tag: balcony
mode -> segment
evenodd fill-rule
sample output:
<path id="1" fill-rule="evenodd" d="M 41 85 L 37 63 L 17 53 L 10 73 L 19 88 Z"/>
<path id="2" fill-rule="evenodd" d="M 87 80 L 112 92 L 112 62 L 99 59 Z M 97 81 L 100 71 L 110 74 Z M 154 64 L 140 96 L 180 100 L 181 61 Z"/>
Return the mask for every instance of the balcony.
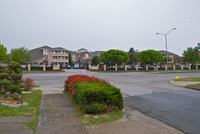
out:
<path id="1" fill-rule="evenodd" d="M 52 56 L 68 56 L 68 53 L 52 53 Z"/>
<path id="2" fill-rule="evenodd" d="M 68 62 L 68 59 L 52 59 L 52 62 Z"/>

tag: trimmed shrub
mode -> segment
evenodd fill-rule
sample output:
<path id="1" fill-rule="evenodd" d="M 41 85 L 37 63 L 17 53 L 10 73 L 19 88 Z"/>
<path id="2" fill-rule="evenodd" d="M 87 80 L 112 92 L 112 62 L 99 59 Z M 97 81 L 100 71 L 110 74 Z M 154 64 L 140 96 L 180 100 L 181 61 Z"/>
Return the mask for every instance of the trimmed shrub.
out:
<path id="1" fill-rule="evenodd" d="M 120 89 L 117 88 L 111 85 L 106 83 L 96 82 L 89 82 L 85 81 L 87 82 L 76 82 L 75 85 L 76 90 L 75 93 L 74 99 L 76 103 L 80 105 L 80 107 L 84 112 L 89 113 L 101 113 L 109 110 L 110 112 L 113 108 L 114 107 L 119 109 L 123 108 L 123 100 L 121 92 L 120 94 Z M 95 109 L 97 110 L 94 110 Z"/>
<path id="2" fill-rule="evenodd" d="M 0 73 L 8 73 L 8 69 L 7 66 L 1 66 L 0 64 Z"/>
<path id="3" fill-rule="evenodd" d="M 65 91 L 67 91 L 79 106 L 82 111 L 86 113 L 91 114 L 102 113 L 107 111 L 118 110 L 123 108 L 123 98 L 121 93 L 119 89 L 109 84 L 107 81 L 97 78 L 84 75 L 71 75 L 73 76 L 69 76 L 67 80 L 65 82 Z"/>
<path id="4" fill-rule="evenodd" d="M 9 66 L 10 72 L 17 73 L 22 73 L 21 64 L 17 62 L 11 61 L 8 66 Z"/>
<path id="5" fill-rule="evenodd" d="M 9 77 L 8 73 L 0 73 L 0 80 L 1 80 L 7 79 L 8 81 Z"/>
<path id="6" fill-rule="evenodd" d="M 88 76 L 86 75 L 71 75 L 71 77 L 70 75 L 66 81 L 65 80 L 65 84 L 64 88 L 65 86 L 65 91 L 70 92 L 68 93 L 72 96 L 74 96 L 75 91 L 76 89 L 74 87 L 75 82 L 79 81 L 86 82 L 84 81 L 92 82 L 96 82 L 96 81 L 104 83 L 108 83 L 107 81 L 97 78 Z"/>

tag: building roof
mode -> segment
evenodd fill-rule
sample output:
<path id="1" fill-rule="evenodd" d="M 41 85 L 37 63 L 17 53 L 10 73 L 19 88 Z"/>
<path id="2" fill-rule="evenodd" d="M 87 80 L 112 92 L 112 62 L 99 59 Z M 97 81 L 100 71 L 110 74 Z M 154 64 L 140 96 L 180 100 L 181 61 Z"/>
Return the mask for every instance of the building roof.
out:
<path id="1" fill-rule="evenodd" d="M 95 52 L 91 52 L 92 56 L 100 56 L 101 54 L 102 53 L 106 51 L 93 51 Z"/>
<path id="2" fill-rule="evenodd" d="M 70 51 L 66 49 L 61 47 L 54 47 L 56 48 L 52 48 L 51 51 Z"/>
<path id="3" fill-rule="evenodd" d="M 79 49 L 76 51 L 79 53 L 85 52 L 89 52 L 87 49 L 83 48 Z"/>
<path id="4" fill-rule="evenodd" d="M 42 50 L 45 49 L 53 49 L 51 47 L 47 46 L 44 46 L 30 50 L 30 54 L 32 55 L 32 61 L 30 62 L 33 62 L 40 59 L 40 57 L 41 59 L 43 55 Z"/>
<path id="5" fill-rule="evenodd" d="M 168 51 L 162 50 L 157 51 L 164 55 L 169 54 L 167 55 L 171 55 L 178 56 L 178 55 Z"/>

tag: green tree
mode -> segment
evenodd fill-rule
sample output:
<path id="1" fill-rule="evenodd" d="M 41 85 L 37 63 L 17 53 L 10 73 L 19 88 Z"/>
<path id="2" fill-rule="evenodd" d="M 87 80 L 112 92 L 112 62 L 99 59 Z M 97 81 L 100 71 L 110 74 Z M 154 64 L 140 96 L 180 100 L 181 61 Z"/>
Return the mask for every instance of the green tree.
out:
<path id="1" fill-rule="evenodd" d="M 184 50 L 183 55 L 183 62 L 187 63 L 190 64 L 188 63 L 194 64 L 198 62 L 199 61 L 198 50 L 196 49 L 194 49 L 190 47 L 191 48 L 187 48 L 187 50 Z"/>
<path id="2" fill-rule="evenodd" d="M 5 60 L 9 57 L 7 53 L 7 49 L 8 48 L 4 47 L 4 45 L 0 43 L 0 61 L 4 61 Z"/>
<path id="3" fill-rule="evenodd" d="M 117 64 L 128 63 L 130 59 L 129 58 L 128 54 L 125 52 L 124 51 L 111 49 L 111 50 L 104 52 L 100 55 L 100 61 L 106 63 L 104 64 L 112 65 Z"/>
<path id="4" fill-rule="evenodd" d="M 171 56 L 167 56 L 168 61 L 172 61 L 172 57 Z M 163 56 L 163 63 L 166 63 L 166 56 Z"/>
<path id="5" fill-rule="evenodd" d="M 99 64 L 100 63 L 99 58 L 98 56 L 93 56 L 91 61 L 94 66 L 95 64 L 95 66 Z"/>
<path id="6" fill-rule="evenodd" d="M 146 50 L 141 52 L 140 52 L 138 56 L 140 62 L 141 62 L 145 64 L 151 64 L 161 62 L 163 61 L 163 55 L 158 52 L 159 51 L 151 50 Z"/>
<path id="7" fill-rule="evenodd" d="M 69 65 L 73 66 L 72 65 L 72 57 L 70 52 L 69 54 Z"/>
<path id="8" fill-rule="evenodd" d="M 32 57 L 29 51 L 24 47 L 19 48 L 11 49 L 10 55 L 12 60 L 16 62 L 19 62 L 21 64 L 30 62 L 32 59 Z"/>
<path id="9" fill-rule="evenodd" d="M 129 60 L 130 58 L 129 64 L 136 64 L 138 61 L 138 50 L 135 51 L 133 47 L 131 47 L 128 52 Z"/>

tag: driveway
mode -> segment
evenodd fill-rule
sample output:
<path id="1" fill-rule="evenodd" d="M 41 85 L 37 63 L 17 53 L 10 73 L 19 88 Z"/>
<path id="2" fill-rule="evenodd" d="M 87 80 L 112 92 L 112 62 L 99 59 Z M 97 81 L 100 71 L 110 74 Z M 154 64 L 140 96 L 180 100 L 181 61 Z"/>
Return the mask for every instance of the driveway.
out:
<path id="1" fill-rule="evenodd" d="M 98 73 L 88 72 L 84 70 L 78 70 L 72 69 L 74 70 L 67 70 L 63 73 L 26 73 L 23 77 L 29 77 L 35 80 L 36 84 L 45 85 L 49 85 L 58 87 L 64 85 L 64 80 L 66 80 L 68 75 L 77 74 L 84 74 L 97 77 L 108 80 L 112 84 L 121 89 L 121 91 L 124 95 L 125 99 L 125 105 L 135 108 L 156 118 L 184 132 L 191 134 L 199 134 L 200 130 L 200 92 L 198 91 L 188 89 L 174 86 L 169 83 L 169 80 L 175 79 L 177 75 L 181 78 L 188 77 L 196 77 L 200 76 L 200 73 L 191 73 L 169 74 L 155 74 L 143 72 L 114 73 Z"/>

